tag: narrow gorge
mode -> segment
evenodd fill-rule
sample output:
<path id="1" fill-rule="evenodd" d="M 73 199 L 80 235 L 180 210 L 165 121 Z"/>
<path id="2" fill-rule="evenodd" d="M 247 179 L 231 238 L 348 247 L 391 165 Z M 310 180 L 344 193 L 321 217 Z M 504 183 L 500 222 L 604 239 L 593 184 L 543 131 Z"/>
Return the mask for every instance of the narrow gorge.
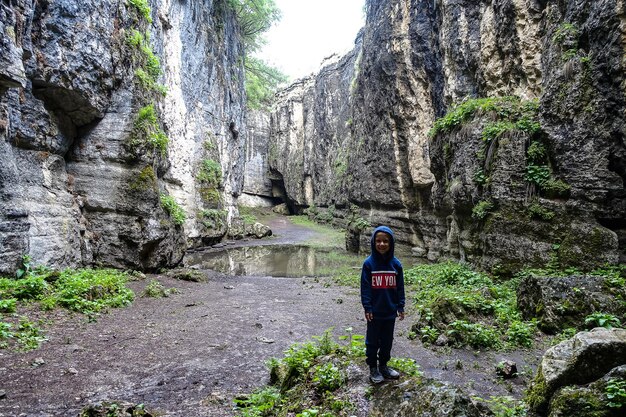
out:
<path id="1" fill-rule="evenodd" d="M 502 1 L 369 1 L 366 24 L 348 55 L 329 59 L 318 74 L 299 80 L 278 93 L 272 112 L 246 112 L 242 58 L 244 53 L 233 13 L 221 2 L 152 2 L 153 13 L 146 17 L 124 2 L 5 2 L 2 7 L 2 129 L 0 271 L 8 273 L 18 267 L 24 255 L 52 267 L 100 265 L 147 270 L 178 264 L 185 250 L 244 234 L 236 206 L 242 193 L 263 197 L 271 203 L 286 202 L 291 213 L 308 212 L 349 228 L 352 248 L 366 245 L 362 225 L 386 223 L 399 230 L 400 241 L 428 260 L 458 258 L 492 272 L 511 274 L 524 265 L 539 266 L 556 259 L 559 264 L 586 269 L 625 261 L 626 225 L 624 119 L 624 4 L 620 1 Z M 169 200 L 179 216 L 167 210 Z"/>
<path id="2" fill-rule="evenodd" d="M 344 331 L 344 343 L 315 356 L 316 367 L 293 377 L 286 360 L 273 359 L 271 382 L 284 388 L 321 370 L 336 372 L 344 395 L 339 406 L 341 416 L 358 415 L 574 416 L 588 405 L 598 407 L 581 416 L 618 416 L 626 406 L 626 397 L 607 397 L 626 388 L 626 265 L 626 0 L 365 0 L 365 22 L 348 54 L 327 57 L 317 72 L 281 87 L 266 108 L 251 108 L 246 91 L 249 46 L 238 10 L 245 0 L 3 0 L 0 4 L 0 296 L 0 370 L 11 374 L 0 388 L 0 415 L 32 406 L 48 416 L 63 408 L 69 413 L 114 394 L 146 399 L 178 415 L 231 415 L 242 391 L 259 383 L 267 359 L 323 330 L 325 322 Z M 383 223 L 394 230 L 411 293 L 397 345 L 423 359 L 424 374 L 410 360 L 400 382 L 372 390 L 357 364 L 363 310 L 357 299 L 358 270 L 347 262 L 370 252 L 371 229 Z M 42 295 L 65 271 L 82 269 L 119 275 L 133 287 L 115 307 L 127 306 L 150 285 L 171 303 L 142 299 L 128 309 L 91 325 L 100 312 L 60 313 L 60 300 Z M 246 249 L 273 232 L 248 214 L 257 207 L 282 235 L 271 248 L 285 264 L 315 266 L 317 250 L 347 265 L 335 275 L 310 272 L 290 281 L 263 271 L 238 278 L 203 265 L 203 252 L 239 246 L 242 258 L 254 258 Z M 41 316 L 58 313 L 56 337 L 42 356 L 7 349 L 17 345 L 17 327 L 26 323 L 20 308 Z M 493 414 L 499 404 L 461 392 L 466 388 L 475 394 L 510 392 L 525 414 Z M 351 258 L 325 234 L 281 215 L 302 215 L 341 231 Z M 526 365 L 514 383 L 494 374 L 494 362 L 510 354 Z M 291 417 L 313 416 L 324 397 L 316 391 Z M 32 272 L 41 293 L 19 288 Z M 292 264 L 281 244 L 307 254 Z M 90 302 L 106 291 L 100 287 L 86 291 Z M 43 362 L 59 367 L 50 380 Z M 482 338 L 476 345 L 463 339 L 468 334 Z M 64 369 L 74 360 L 85 369 Z M 93 359 L 102 353 L 105 366 Z M 485 379 L 467 381 L 474 373 Z"/>

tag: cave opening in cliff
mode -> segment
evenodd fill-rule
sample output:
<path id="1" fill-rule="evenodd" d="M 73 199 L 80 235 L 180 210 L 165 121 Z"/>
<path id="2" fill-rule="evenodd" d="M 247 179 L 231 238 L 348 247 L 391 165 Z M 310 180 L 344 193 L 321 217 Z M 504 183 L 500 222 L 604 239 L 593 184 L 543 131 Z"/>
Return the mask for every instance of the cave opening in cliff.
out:
<path id="1" fill-rule="evenodd" d="M 296 213 L 296 209 L 294 201 L 289 198 L 286 189 L 283 176 L 279 171 L 270 168 L 269 176 L 272 186 L 272 194 L 273 198 L 278 200 L 286 205 L 290 214 Z"/>

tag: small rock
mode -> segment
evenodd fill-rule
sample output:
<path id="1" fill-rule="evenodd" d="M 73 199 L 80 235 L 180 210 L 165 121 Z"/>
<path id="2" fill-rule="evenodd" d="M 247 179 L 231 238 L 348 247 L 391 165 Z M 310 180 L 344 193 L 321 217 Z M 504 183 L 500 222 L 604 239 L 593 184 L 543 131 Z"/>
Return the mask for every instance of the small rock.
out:
<path id="1" fill-rule="evenodd" d="M 449 344 L 449 339 L 444 333 L 440 334 L 434 343 L 437 346 L 445 346 Z"/>
<path id="2" fill-rule="evenodd" d="M 45 362 L 43 358 L 39 357 L 40 358 L 37 358 L 33 361 L 32 366 L 35 367 L 41 366 L 45 364 Z"/>
<path id="3" fill-rule="evenodd" d="M 78 371 L 74 368 L 69 368 L 68 370 L 67 368 L 67 373 L 74 375 L 78 374 Z"/>
<path id="4" fill-rule="evenodd" d="M 259 342 L 271 344 L 272 343 L 274 343 L 274 341 L 275 340 L 264 337 L 258 337 L 255 339 L 259 341 Z"/>
<path id="5" fill-rule="evenodd" d="M 508 360 L 503 360 L 496 365 L 496 374 L 501 377 L 505 379 L 509 379 L 517 377 L 517 367 L 515 362 Z"/>
<path id="6" fill-rule="evenodd" d="M 2 399 L 6 398 L 6 391 L 2 390 L 0 390 L 0 399 Z"/>
<path id="7" fill-rule="evenodd" d="M 226 289 L 230 289 L 228 290 L 233 289 L 234 289 L 234 286 L 230 285 L 225 285 L 224 288 Z"/>

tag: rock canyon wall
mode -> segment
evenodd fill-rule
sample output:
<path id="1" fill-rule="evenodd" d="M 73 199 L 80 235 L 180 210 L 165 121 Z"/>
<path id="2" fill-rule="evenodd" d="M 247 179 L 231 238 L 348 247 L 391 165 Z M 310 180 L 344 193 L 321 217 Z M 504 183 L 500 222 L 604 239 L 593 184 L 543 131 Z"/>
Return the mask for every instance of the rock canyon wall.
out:
<path id="1" fill-rule="evenodd" d="M 275 181 L 282 183 L 291 211 L 305 210 L 350 227 L 353 245 L 367 249 L 366 225 L 388 224 L 398 230 L 399 241 L 412 247 L 414 253 L 432 260 L 448 257 L 470 261 L 490 271 L 509 274 L 523 265 L 545 265 L 551 262 L 586 269 L 607 263 L 613 264 L 626 261 L 626 211 L 625 80 L 624 71 L 626 16 L 622 0 L 581 1 L 497 0 L 479 2 L 467 0 L 371 0 L 367 2 L 367 21 L 351 53 L 326 65 L 320 73 L 300 81 L 279 93 L 270 121 L 267 149 L 268 168 Z"/>
<path id="2" fill-rule="evenodd" d="M 235 202 L 243 186 L 245 104 L 243 50 L 234 16 L 223 1 L 192 1 L 153 0 L 147 13 L 123 0 L 95 1 L 43 1 L 13 0 L 0 3 L 0 197 L 0 274 L 13 274 L 25 255 L 37 263 L 56 268 L 98 265 L 149 270 L 178 263 L 186 248 L 220 239 L 226 232 L 226 223 L 237 214 Z"/>

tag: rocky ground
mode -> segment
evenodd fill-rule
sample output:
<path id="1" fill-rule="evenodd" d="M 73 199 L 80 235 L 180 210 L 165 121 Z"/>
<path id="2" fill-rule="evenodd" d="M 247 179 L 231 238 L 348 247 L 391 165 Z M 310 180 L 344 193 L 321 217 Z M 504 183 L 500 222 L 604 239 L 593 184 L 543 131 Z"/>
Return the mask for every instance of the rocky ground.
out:
<path id="1" fill-rule="evenodd" d="M 46 333 L 48 340 L 39 349 L 29 352 L 0 351 L 0 389 L 5 395 L 0 400 L 0 416 L 76 416 L 84 406 L 106 400 L 117 400 L 145 404 L 147 409 L 168 416 L 234 416 L 232 398 L 269 382 L 264 362 L 271 357 L 279 357 L 292 343 L 308 341 L 332 328 L 337 337 L 351 327 L 358 333 L 364 332 L 365 326 L 357 289 L 337 286 L 315 278 L 234 277 L 204 270 L 208 279 L 201 283 L 176 280 L 164 275 L 156 275 L 130 283 L 138 296 L 151 279 L 157 279 L 167 288 L 174 287 L 181 291 L 166 298 L 137 298 L 129 308 L 112 310 L 90 323 L 85 316 L 59 311 L 47 316 Z M 411 322 L 410 314 L 407 320 L 398 323 L 393 355 L 414 358 L 427 376 L 457 385 L 478 396 L 505 395 L 520 396 L 543 351 L 484 352 L 462 349 L 424 347 L 420 342 L 406 338 Z M 276 218 L 271 224 L 276 237 L 263 243 L 295 243 L 315 237 L 317 232 Z M 521 373 L 518 378 L 503 382 L 495 376 L 495 365 L 503 359 L 515 360 Z M 363 385 L 369 384 L 364 376 Z"/>

